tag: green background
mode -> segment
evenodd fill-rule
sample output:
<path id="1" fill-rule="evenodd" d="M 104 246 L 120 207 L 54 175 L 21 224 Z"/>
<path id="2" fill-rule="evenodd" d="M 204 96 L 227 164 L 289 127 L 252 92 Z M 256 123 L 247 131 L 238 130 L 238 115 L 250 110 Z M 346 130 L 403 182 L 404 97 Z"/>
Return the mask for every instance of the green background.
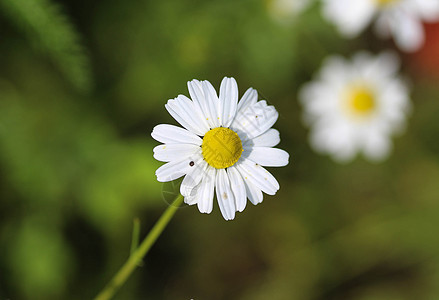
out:
<path id="1" fill-rule="evenodd" d="M 164 184 L 157 182 L 154 173 L 161 164 L 152 158 L 152 148 L 158 144 L 150 136 L 153 126 L 163 123 L 176 124 L 163 107 L 167 100 L 187 92 L 186 82 L 195 78 L 209 80 L 217 89 L 224 75 L 236 77 L 241 95 L 249 87 L 257 88 L 260 98 L 266 99 L 278 109 L 280 116 L 275 126 L 282 133 L 279 147 L 290 152 L 290 164 L 283 168 L 269 168 L 282 186 L 276 196 L 266 196 L 258 207 L 251 204 L 231 222 L 224 221 L 215 202 L 212 215 L 200 214 L 196 207 L 183 207 L 115 299 L 439 299 L 439 99 L 438 78 L 420 71 L 416 55 L 401 55 L 403 64 L 401 74 L 411 83 L 413 108 L 405 134 L 394 139 L 394 151 L 386 163 L 374 164 L 360 158 L 343 166 L 314 153 L 308 144 L 308 130 L 303 126 L 297 96 L 300 86 L 311 79 L 327 55 L 340 54 L 349 57 L 358 50 L 367 49 L 374 53 L 394 47 L 391 41 L 377 40 L 370 29 L 354 40 L 345 40 L 321 17 L 319 4 L 314 4 L 300 15 L 273 17 L 269 2 L 244 0 L 236 1 L 179 1 L 115 0 L 99 1 L 0 0 L 0 299 L 90 299 L 104 286 L 129 255 L 133 218 L 140 218 L 142 238 L 166 208 L 180 182 Z"/>

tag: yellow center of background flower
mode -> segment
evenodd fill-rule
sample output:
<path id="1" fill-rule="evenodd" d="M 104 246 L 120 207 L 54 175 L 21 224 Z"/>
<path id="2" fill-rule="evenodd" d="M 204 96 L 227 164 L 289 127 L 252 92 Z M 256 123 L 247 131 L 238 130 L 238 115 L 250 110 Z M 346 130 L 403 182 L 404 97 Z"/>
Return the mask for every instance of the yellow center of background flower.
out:
<path id="1" fill-rule="evenodd" d="M 217 169 L 221 169 L 229 167 L 235 164 L 239 159 L 243 151 L 242 143 L 237 133 L 232 130 L 228 128 L 219 127 L 209 130 L 205 135 L 203 139 L 202 146 L 202 154 L 207 163 L 211 166 Z"/>
<path id="2" fill-rule="evenodd" d="M 400 1 L 398 0 L 376 0 L 378 4 L 378 5 L 383 6 L 390 4 L 394 2 Z"/>
<path id="3" fill-rule="evenodd" d="M 375 109 L 376 105 L 375 97 L 373 93 L 369 89 L 363 88 L 356 88 L 351 91 L 349 98 L 349 106 L 351 110 L 357 115 L 363 115 L 371 113 Z"/>

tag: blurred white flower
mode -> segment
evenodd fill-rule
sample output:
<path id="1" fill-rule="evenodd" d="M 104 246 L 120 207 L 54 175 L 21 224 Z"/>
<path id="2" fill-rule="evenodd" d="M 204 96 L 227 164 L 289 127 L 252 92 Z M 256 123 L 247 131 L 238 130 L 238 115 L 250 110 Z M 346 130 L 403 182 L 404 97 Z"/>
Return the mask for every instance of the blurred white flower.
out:
<path id="1" fill-rule="evenodd" d="M 389 155 L 392 145 L 390 139 L 391 135 L 403 131 L 408 113 L 411 107 L 408 88 L 398 76 L 399 62 L 396 55 L 389 53 L 385 53 L 375 56 L 364 52 L 360 52 L 354 56 L 352 61 L 347 61 L 340 57 L 334 56 L 327 58 L 315 80 L 305 85 L 300 92 L 299 98 L 304 108 L 304 122 L 311 127 L 310 138 L 311 147 L 318 152 L 329 154 L 335 160 L 340 162 L 352 160 L 358 152 L 362 152 L 365 157 L 373 161 L 379 161 L 384 159 Z"/>
<path id="2" fill-rule="evenodd" d="M 386 37 L 393 36 L 397 45 L 401 50 L 409 52 L 415 51 L 423 45 L 425 39 L 423 26 L 422 22 L 433 22 L 439 19 L 439 0 L 323 0 L 323 12 L 325 17 L 334 23 L 342 34 L 347 37 L 354 37 L 362 31 L 375 19 L 375 32 L 381 37 Z"/>
<path id="3" fill-rule="evenodd" d="M 214 188 L 222 215 L 227 220 L 234 219 L 236 211 L 242 212 L 246 206 L 247 198 L 255 205 L 263 201 L 263 193 L 274 195 L 279 188 L 278 182 L 263 166 L 280 167 L 288 164 L 289 156 L 287 152 L 273 147 L 280 142 L 279 132 L 271 128 L 279 117 L 275 107 L 267 105 L 266 100 L 259 101 L 256 90 L 249 88 L 238 103 L 238 87 L 235 79 L 225 77 L 221 83 L 219 97 L 212 85 L 207 81 L 193 80 L 187 83 L 192 100 L 182 95 L 168 101 L 165 107 L 175 120 L 185 128 L 163 124 L 153 128 L 152 137 L 163 144 L 154 148 L 154 158 L 167 163 L 156 170 L 157 181 L 165 182 L 174 180 L 185 175 L 180 187 L 180 193 L 184 196 L 185 202 L 190 205 L 197 204 L 199 211 L 203 213 L 211 213 L 213 206 Z"/>

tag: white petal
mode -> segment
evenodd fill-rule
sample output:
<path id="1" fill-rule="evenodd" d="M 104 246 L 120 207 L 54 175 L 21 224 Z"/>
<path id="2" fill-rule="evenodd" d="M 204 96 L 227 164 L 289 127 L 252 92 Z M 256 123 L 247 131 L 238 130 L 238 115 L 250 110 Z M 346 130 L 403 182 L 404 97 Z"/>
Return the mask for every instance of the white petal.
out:
<path id="1" fill-rule="evenodd" d="M 383 133 L 373 132 L 375 133 L 370 132 L 367 136 L 364 147 L 364 153 L 366 157 L 373 161 L 377 162 L 385 160 L 389 156 L 392 146 L 390 142 L 388 137 L 386 137 Z"/>
<path id="2" fill-rule="evenodd" d="M 195 154 L 178 161 L 172 161 L 165 164 L 158 168 L 155 173 L 159 182 L 166 182 L 174 180 L 188 173 L 191 168 L 190 162 L 197 160 L 201 156 L 201 152 L 198 152 Z"/>
<path id="3" fill-rule="evenodd" d="M 342 88 L 346 82 L 350 80 L 352 75 L 351 72 L 352 67 L 350 62 L 343 57 L 338 55 L 330 55 L 324 59 L 321 70 L 319 71 L 318 76 L 329 84 L 330 87 L 335 88 Z"/>
<path id="4" fill-rule="evenodd" d="M 258 98 L 258 94 L 256 90 L 252 88 L 249 88 L 244 94 L 240 100 L 237 107 L 237 111 L 245 110 L 247 107 L 248 106 L 253 104 L 257 102 Z"/>
<path id="5" fill-rule="evenodd" d="M 200 132 L 196 129 L 188 122 L 184 119 L 186 118 L 185 115 L 180 115 L 182 114 L 180 110 L 178 109 L 177 111 L 173 108 L 167 104 L 165 104 L 165 107 L 169 113 L 177 122 L 188 130 L 197 134 L 201 135 L 201 132 Z"/>
<path id="6" fill-rule="evenodd" d="M 401 80 L 395 77 L 395 78 L 386 81 L 381 88 L 380 94 L 377 98 L 380 102 L 380 118 L 385 121 L 390 125 L 392 125 L 394 132 L 401 132 L 404 128 L 404 124 L 407 116 L 411 111 L 411 103 L 409 97 L 409 93 L 407 85 Z"/>
<path id="7" fill-rule="evenodd" d="M 194 197 L 197 192 L 196 188 L 199 184 L 204 176 L 206 176 L 206 169 L 208 165 L 201 157 L 191 165 L 191 168 L 186 175 L 183 180 L 180 186 L 180 192 L 183 196 L 188 197 Z"/>
<path id="8" fill-rule="evenodd" d="M 199 108 L 193 101 L 187 97 L 183 95 L 178 95 L 177 98 L 181 102 L 186 104 L 186 105 L 182 107 L 186 110 L 186 113 L 192 120 L 197 126 L 201 127 L 204 132 L 206 132 L 210 129 L 208 124 L 205 118 L 204 114 Z"/>
<path id="9" fill-rule="evenodd" d="M 236 210 L 240 212 L 241 212 L 245 209 L 247 200 L 245 185 L 241 176 L 241 175 L 237 169 L 233 166 L 226 169 L 229 176 L 232 191 L 233 191 L 235 198 Z"/>
<path id="10" fill-rule="evenodd" d="M 188 89 L 192 100 L 196 103 L 201 107 L 201 103 L 204 102 L 204 93 L 202 89 L 201 82 L 198 80 L 194 79 L 194 80 L 187 82 Z"/>
<path id="11" fill-rule="evenodd" d="M 201 145 L 203 140 L 195 134 L 177 126 L 165 124 L 154 126 L 151 136 L 156 140 L 162 143 L 167 144 L 179 143 Z"/>
<path id="12" fill-rule="evenodd" d="M 230 220 L 234 219 L 236 210 L 235 203 L 234 195 L 231 189 L 230 185 L 229 178 L 225 170 L 226 169 L 218 169 L 216 179 L 216 194 L 220 210 L 225 220 Z"/>
<path id="13" fill-rule="evenodd" d="M 205 101 L 205 98 L 202 86 L 200 81 L 195 79 L 194 80 L 187 82 L 187 84 L 190 96 L 193 101 L 195 106 L 199 108 L 203 113 L 203 115 L 206 119 L 205 113 L 205 110 L 203 109 Z"/>
<path id="14" fill-rule="evenodd" d="M 362 51 L 354 55 L 353 60 L 353 64 L 356 68 L 359 76 L 361 76 L 363 80 L 372 82 L 372 83 L 376 82 L 379 84 L 388 81 L 388 77 L 396 77 L 395 74 L 397 73 L 400 66 L 400 62 L 398 57 L 396 53 L 389 51 L 383 52 L 378 55 L 374 57 L 369 53 Z"/>
<path id="15" fill-rule="evenodd" d="M 339 93 L 336 86 L 333 82 L 329 82 L 325 79 L 319 79 L 316 81 L 305 84 L 301 89 L 299 95 L 303 108 L 304 106 L 304 113 L 302 117 L 304 124 L 308 125 L 312 124 L 321 118 L 327 118 L 327 116 L 331 116 L 338 113 L 340 111 L 339 98 Z M 344 89 L 347 82 L 343 80 L 342 87 L 339 89 Z"/>
<path id="16" fill-rule="evenodd" d="M 395 19 L 391 23 L 391 28 L 396 42 L 399 48 L 404 51 L 411 52 L 418 50 L 424 42 L 424 31 L 421 22 L 415 17 L 408 14 L 404 14 L 395 14 Z"/>
<path id="17" fill-rule="evenodd" d="M 202 136 L 210 129 L 203 123 L 201 113 L 198 113 L 192 101 L 183 95 L 179 95 L 177 98 L 169 100 L 165 106 L 168 111 L 174 118 L 178 122 L 184 127 L 190 131 L 198 135 Z"/>
<path id="18" fill-rule="evenodd" d="M 210 114 L 207 103 L 205 94 L 203 90 L 202 82 L 199 81 L 195 79 L 187 83 L 189 92 L 192 99 L 194 103 L 194 106 L 201 112 L 203 119 L 203 121 L 209 129 L 214 127 L 213 126 L 212 121 L 211 122 Z"/>
<path id="19" fill-rule="evenodd" d="M 310 136 L 310 143 L 314 150 L 321 153 L 328 153 L 332 155 L 332 158 L 338 162 L 347 162 L 353 159 L 358 150 L 359 145 L 358 142 L 362 137 L 353 125 L 343 121 L 330 120 L 330 122 L 321 122 L 321 124 L 316 124 L 313 129 Z"/>
<path id="20" fill-rule="evenodd" d="M 277 167 L 286 166 L 289 161 L 289 154 L 285 151 L 280 149 L 267 147 L 251 147 L 247 148 L 244 148 L 243 157 L 244 157 L 262 166 Z"/>
<path id="21" fill-rule="evenodd" d="M 370 0 L 324 0 L 323 12 L 325 17 L 335 23 L 340 33 L 347 37 L 354 37 L 367 27 L 374 15 L 376 10 L 376 4 Z"/>
<path id="22" fill-rule="evenodd" d="M 278 113 L 274 107 L 275 106 L 268 106 L 265 100 L 263 100 L 247 107 L 243 112 L 241 110 L 231 124 L 231 128 L 238 133 L 243 140 L 251 139 L 264 133 L 273 126 L 273 124 L 277 121 Z"/>
<path id="23" fill-rule="evenodd" d="M 250 146 L 269 147 L 273 147 L 277 145 L 280 141 L 280 134 L 278 130 L 274 129 L 269 129 L 269 130 L 262 134 L 252 139 L 247 140 L 244 144 L 244 148 L 246 145 Z"/>
<path id="24" fill-rule="evenodd" d="M 279 188 L 279 185 L 277 181 L 266 169 L 259 165 L 251 161 L 246 159 L 241 159 L 236 165 L 241 174 L 245 180 L 247 179 L 266 194 L 273 195 L 276 193 Z"/>
<path id="25" fill-rule="evenodd" d="M 238 96 L 238 87 L 235 78 L 229 78 L 225 77 L 221 83 L 219 97 L 219 101 L 221 109 L 221 113 L 222 119 L 220 123 L 223 127 L 229 127 L 230 124 L 235 116 L 237 110 Z"/>
<path id="26" fill-rule="evenodd" d="M 439 1 L 435 0 L 411 0 L 413 1 L 407 3 L 407 7 L 406 9 L 410 12 L 414 12 L 427 22 L 435 22 L 439 20 Z"/>
<path id="27" fill-rule="evenodd" d="M 206 174 L 204 178 L 203 176 L 202 182 L 198 191 L 198 201 L 197 205 L 200 212 L 203 213 L 211 213 L 213 206 L 213 198 L 214 194 L 215 180 L 217 175 L 217 171 L 215 168 L 208 166 L 206 170 Z"/>
<path id="28" fill-rule="evenodd" d="M 245 184 L 246 193 L 248 198 L 252 204 L 256 205 L 262 202 L 263 200 L 263 195 L 261 189 L 260 189 L 252 183 L 251 183 L 249 179 L 242 176 Z"/>
<path id="29" fill-rule="evenodd" d="M 198 194 L 201 187 L 203 183 L 204 182 L 200 182 L 198 185 L 193 188 L 191 195 L 187 196 L 184 196 L 184 203 L 186 203 L 188 205 L 193 205 L 198 203 L 199 194 Z"/>
<path id="30" fill-rule="evenodd" d="M 186 103 L 186 112 L 192 119 L 196 126 L 200 127 L 203 132 L 205 133 L 210 130 L 210 128 L 208 122 L 207 122 L 203 112 L 197 104 L 187 97 L 183 95 L 179 95 L 177 98 L 185 103 Z"/>
<path id="31" fill-rule="evenodd" d="M 203 110 L 207 118 L 211 128 L 215 128 L 220 126 L 220 117 L 221 119 L 220 111 L 219 100 L 215 90 L 209 81 L 206 80 L 201 82 L 205 98 L 204 101 L 205 106 Z"/>
<path id="32" fill-rule="evenodd" d="M 191 193 L 187 196 L 184 196 L 184 202 L 189 205 L 193 205 L 198 203 L 199 199 L 199 192 L 202 187 L 203 183 L 202 181 L 199 183 L 193 188 Z"/>
<path id="33" fill-rule="evenodd" d="M 192 144 L 164 144 L 157 146 L 153 149 L 154 155 L 153 155 L 156 160 L 164 162 L 167 162 L 175 160 L 179 160 L 183 157 L 188 157 L 200 150 L 200 146 Z"/>

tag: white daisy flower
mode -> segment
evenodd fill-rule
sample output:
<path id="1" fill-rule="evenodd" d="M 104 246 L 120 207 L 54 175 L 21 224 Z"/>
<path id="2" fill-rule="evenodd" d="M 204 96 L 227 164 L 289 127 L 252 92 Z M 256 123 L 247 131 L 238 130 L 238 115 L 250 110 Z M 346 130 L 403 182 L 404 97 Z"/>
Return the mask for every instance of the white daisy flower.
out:
<path id="1" fill-rule="evenodd" d="M 431 22 L 439 20 L 439 0 L 323 0 L 323 13 L 326 18 L 335 23 L 341 33 L 347 37 L 354 37 L 362 31 L 375 19 L 375 30 L 378 35 L 382 37 L 386 37 L 393 36 L 397 45 L 401 50 L 409 52 L 415 51 L 423 45 L 424 41 L 424 31 L 422 21 Z"/>
<path id="2" fill-rule="evenodd" d="M 213 86 L 207 81 L 193 80 L 187 83 L 192 100 L 183 95 L 168 101 L 165 107 L 175 120 L 185 128 L 163 124 L 153 128 L 152 137 L 163 144 L 154 148 L 154 158 L 167 163 L 156 170 L 157 180 L 161 182 L 171 181 L 185 175 L 179 190 L 188 205 L 197 204 L 199 211 L 203 213 L 211 213 L 213 206 L 214 189 L 221 212 L 226 221 L 234 219 L 236 211 L 242 212 L 246 206 L 247 198 L 255 205 L 263 201 L 262 192 L 273 196 L 279 188 L 278 181 L 262 166 L 275 167 L 288 165 L 289 155 L 283 150 L 274 148 L 280 141 L 279 131 L 271 129 L 278 117 L 278 112 L 264 100 L 258 102 L 258 95 L 256 90 L 249 88 L 238 103 L 238 88 L 235 79 L 225 77 L 221 82 L 219 97 Z"/>
<path id="3" fill-rule="evenodd" d="M 383 53 L 375 57 L 370 54 L 362 52 L 355 55 L 351 63 L 338 56 L 328 58 L 314 81 L 305 85 L 301 91 L 299 97 L 304 108 L 304 122 L 311 127 L 310 140 L 311 145 L 317 152 L 330 154 L 334 160 L 342 162 L 351 160 L 358 152 L 362 152 L 365 157 L 373 161 L 379 161 L 384 159 L 390 154 L 391 146 L 390 135 L 403 131 L 407 115 L 411 107 L 407 87 L 397 74 L 399 63 L 397 56 L 390 53 Z"/>

